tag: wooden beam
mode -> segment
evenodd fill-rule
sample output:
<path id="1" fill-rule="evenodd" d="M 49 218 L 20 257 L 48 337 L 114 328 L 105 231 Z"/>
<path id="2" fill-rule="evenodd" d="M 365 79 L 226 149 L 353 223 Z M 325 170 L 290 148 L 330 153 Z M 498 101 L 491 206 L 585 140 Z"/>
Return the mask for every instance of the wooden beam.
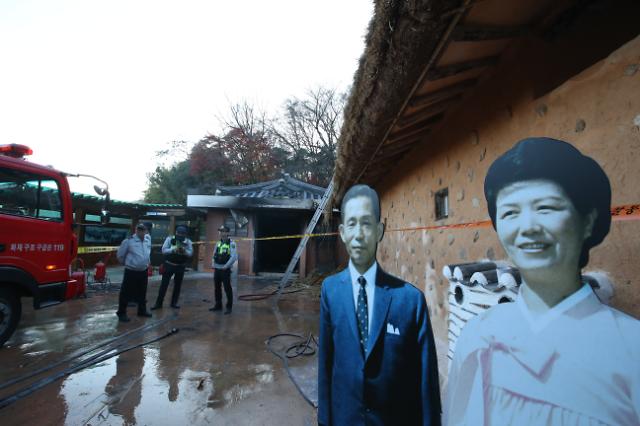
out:
<path id="1" fill-rule="evenodd" d="M 394 164 L 401 159 L 404 155 L 415 147 L 420 141 L 414 141 L 413 143 L 395 147 L 391 150 L 384 151 L 379 151 L 374 159 L 371 164 L 374 168 L 378 167 L 382 164 L 383 165 L 390 165 Z"/>
<path id="2" fill-rule="evenodd" d="M 522 37 L 527 35 L 530 33 L 530 29 L 524 26 L 518 27 L 502 27 L 463 25 L 455 28 L 452 33 L 452 41 L 482 41 L 506 39 Z"/>
<path id="3" fill-rule="evenodd" d="M 393 144 L 408 140 L 409 139 L 413 139 L 420 136 L 421 134 L 431 130 L 436 123 L 428 122 L 430 123 L 419 123 L 419 125 L 415 125 L 401 131 L 396 134 L 392 134 L 390 138 L 384 144 Z"/>
<path id="4" fill-rule="evenodd" d="M 429 130 L 435 126 L 442 118 L 444 114 L 442 113 L 432 116 L 427 120 L 423 121 L 390 134 L 388 139 L 386 143 L 390 144 L 395 143 L 408 138 Z"/>
<path id="5" fill-rule="evenodd" d="M 418 95 L 413 98 L 409 101 L 408 106 L 414 108 L 420 108 L 429 106 L 435 103 L 443 101 L 461 94 L 470 88 L 476 85 L 477 81 L 477 78 L 470 78 L 438 90 Z"/>
<path id="6" fill-rule="evenodd" d="M 417 111 L 410 115 L 404 116 L 397 121 L 396 126 L 400 128 L 405 128 L 412 125 L 425 121 L 438 114 L 443 113 L 450 107 L 462 98 L 462 93 L 457 95 Z"/>
<path id="7" fill-rule="evenodd" d="M 368 167 L 367 171 L 364 175 L 364 179 L 376 179 L 381 176 L 388 173 L 392 166 L 392 162 L 388 162 L 384 164 L 386 165 L 379 166 L 372 164 Z"/>
<path id="8" fill-rule="evenodd" d="M 379 161 L 380 162 L 370 164 L 367 170 L 363 175 L 365 180 L 375 180 L 389 173 L 392 168 L 406 155 L 406 151 L 396 155 Z"/>
<path id="9" fill-rule="evenodd" d="M 445 66 L 436 68 L 428 72 L 426 77 L 428 81 L 432 81 L 455 75 L 469 70 L 496 65 L 499 59 L 499 56 L 493 56 L 489 57 L 474 60 Z"/>
<path id="10" fill-rule="evenodd" d="M 419 143 L 419 141 L 413 141 L 412 143 L 406 144 L 399 146 L 394 147 L 384 151 L 379 151 L 377 158 L 382 159 L 387 159 L 396 155 L 403 153 L 412 149 L 415 145 Z"/>
<path id="11" fill-rule="evenodd" d="M 423 141 L 425 137 L 430 132 L 426 132 L 415 137 L 409 138 L 405 140 L 391 144 L 384 144 L 379 151 L 378 155 L 385 155 L 391 152 L 397 152 L 404 147 L 412 146 Z"/>
<path id="12" fill-rule="evenodd" d="M 370 163 L 370 167 L 372 167 L 375 169 L 380 168 L 381 165 L 384 165 L 386 168 L 386 165 L 391 165 L 403 155 L 407 151 L 401 151 L 403 152 L 398 152 L 391 155 L 385 156 L 384 157 L 380 156 L 376 156 L 376 157 L 373 162 Z"/>

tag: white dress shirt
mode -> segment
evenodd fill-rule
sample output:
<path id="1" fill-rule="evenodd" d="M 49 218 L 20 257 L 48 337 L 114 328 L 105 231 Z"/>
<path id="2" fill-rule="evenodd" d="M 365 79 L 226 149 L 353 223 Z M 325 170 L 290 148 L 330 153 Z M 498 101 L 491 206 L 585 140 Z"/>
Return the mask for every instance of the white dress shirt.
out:
<path id="1" fill-rule="evenodd" d="M 373 310 L 375 294 L 375 282 L 377 270 L 377 262 L 374 261 L 373 265 L 363 274 L 359 274 L 350 259 L 349 264 L 349 268 L 353 293 L 355 310 L 357 311 L 358 297 L 361 285 L 357 282 L 360 276 L 364 276 L 365 280 L 366 280 L 365 291 L 367 295 L 368 319 L 368 330 L 371 330 L 371 327 L 373 315 Z"/>

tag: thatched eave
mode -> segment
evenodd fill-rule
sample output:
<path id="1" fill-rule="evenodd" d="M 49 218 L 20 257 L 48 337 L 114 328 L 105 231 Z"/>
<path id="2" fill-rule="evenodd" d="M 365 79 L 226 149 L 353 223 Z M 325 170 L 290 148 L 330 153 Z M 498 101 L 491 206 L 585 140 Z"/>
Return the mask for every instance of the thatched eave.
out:
<path id="1" fill-rule="evenodd" d="M 373 17 L 369 25 L 365 50 L 360 60 L 359 67 L 355 75 L 351 94 L 345 109 L 345 121 L 339 139 L 334 178 L 334 193 L 331 205 L 335 205 L 346 189 L 356 181 L 377 148 L 375 142 L 383 139 L 395 117 L 412 91 L 415 82 L 424 70 L 425 65 L 437 47 L 453 16 L 449 12 L 461 6 L 461 1 L 446 0 L 376 1 Z"/>
<path id="2" fill-rule="evenodd" d="M 356 183 L 368 183 L 374 185 L 405 155 L 421 144 L 425 144 L 438 131 L 448 114 L 465 101 L 492 68 L 499 65 L 502 52 L 516 39 L 542 33 L 565 15 L 576 15 L 574 9 L 585 8 L 587 3 L 574 0 L 438 0 L 381 0 L 375 2 L 374 15 L 369 26 L 365 47 L 345 111 L 344 123 L 339 137 L 334 176 L 334 189 L 330 207 L 336 206 L 347 188 Z"/>

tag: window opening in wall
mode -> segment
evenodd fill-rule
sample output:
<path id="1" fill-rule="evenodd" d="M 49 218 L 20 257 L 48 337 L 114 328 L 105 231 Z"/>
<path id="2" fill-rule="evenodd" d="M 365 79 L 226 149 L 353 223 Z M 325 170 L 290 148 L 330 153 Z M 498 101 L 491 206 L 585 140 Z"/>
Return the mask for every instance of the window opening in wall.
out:
<path id="1" fill-rule="evenodd" d="M 248 226 L 239 227 L 236 222 L 233 216 L 227 216 L 224 222 L 225 226 L 230 229 L 229 235 L 231 236 L 248 237 Z"/>
<path id="2" fill-rule="evenodd" d="M 435 197 L 435 212 L 436 220 L 440 220 L 448 217 L 449 212 L 448 199 L 448 188 L 444 188 L 436 192 Z"/>

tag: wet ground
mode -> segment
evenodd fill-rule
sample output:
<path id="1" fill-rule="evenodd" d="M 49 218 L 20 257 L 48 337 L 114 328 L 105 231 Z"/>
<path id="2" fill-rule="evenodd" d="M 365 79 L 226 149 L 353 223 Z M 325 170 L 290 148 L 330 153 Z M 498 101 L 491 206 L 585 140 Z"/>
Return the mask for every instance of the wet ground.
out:
<path id="1" fill-rule="evenodd" d="M 92 291 L 87 299 L 78 299 L 38 311 L 33 311 L 28 298 L 23 301 L 23 318 L 16 333 L 0 352 L 0 406 L 11 395 L 84 360 L 93 355 L 130 347 L 164 336 L 174 328 L 180 331 L 155 342 L 132 349 L 54 381 L 40 389 L 0 409 L 1 425 L 78 425 L 307 425 L 316 424 L 316 411 L 303 397 L 289 377 L 281 359 L 270 352 L 265 343 L 269 337 L 278 333 L 317 334 L 319 305 L 316 291 L 308 290 L 283 296 L 276 305 L 273 299 L 249 302 L 236 301 L 231 315 L 207 311 L 212 305 L 213 287 L 211 274 L 194 274 L 184 278 L 179 311 L 167 307 L 154 312 L 153 318 L 135 317 L 136 308 L 129 307 L 130 323 L 119 323 L 115 314 L 118 292 L 113 290 Z M 315 355 L 290 360 L 291 373 L 309 400 L 315 400 L 315 371 L 317 359 Z M 3 388 L 3 383 L 83 352 L 111 338 L 124 335 L 119 339 L 28 380 Z M 240 276 L 233 295 L 261 292 L 273 287 L 274 281 Z M 271 344 L 280 353 L 296 339 L 278 336 Z M 155 281 L 149 284 L 148 299 L 154 301 L 159 283 Z"/>

